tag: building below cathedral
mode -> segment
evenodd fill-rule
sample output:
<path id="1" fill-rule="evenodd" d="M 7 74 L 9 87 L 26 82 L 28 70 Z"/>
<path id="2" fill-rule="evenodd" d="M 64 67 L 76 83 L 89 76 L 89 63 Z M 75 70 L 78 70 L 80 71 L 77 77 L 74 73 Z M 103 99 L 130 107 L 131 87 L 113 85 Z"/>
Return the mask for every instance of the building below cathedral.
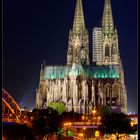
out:
<path id="1" fill-rule="evenodd" d="M 52 102 L 62 102 L 65 104 L 65 108 L 68 112 L 72 111 L 85 114 L 86 113 L 91 114 L 93 107 L 108 106 L 112 108 L 119 108 L 122 112 L 127 113 L 127 94 L 125 85 L 124 80 L 124 73 L 122 64 L 119 52 L 118 37 L 117 29 L 114 26 L 110 0 L 105 0 L 103 16 L 102 21 L 102 27 L 93 27 L 93 57 L 92 62 L 90 62 L 89 53 L 89 35 L 87 30 L 85 26 L 83 10 L 82 4 L 82 0 L 77 0 L 73 26 L 72 30 L 70 30 L 69 37 L 67 56 L 67 64 L 64 66 L 46 66 L 41 65 L 40 80 L 38 89 L 36 91 L 36 108 L 45 108 Z"/>

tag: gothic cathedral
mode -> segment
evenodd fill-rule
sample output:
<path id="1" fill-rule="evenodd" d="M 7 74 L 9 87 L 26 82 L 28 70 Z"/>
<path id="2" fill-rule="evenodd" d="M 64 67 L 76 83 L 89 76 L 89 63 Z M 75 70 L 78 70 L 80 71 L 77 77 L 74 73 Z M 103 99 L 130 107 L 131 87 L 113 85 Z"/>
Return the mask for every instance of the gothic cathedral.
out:
<path id="1" fill-rule="evenodd" d="M 110 0 L 105 0 L 104 9 L 101 27 L 93 27 L 93 56 L 91 62 L 89 56 L 89 36 L 88 31 L 85 26 L 83 10 L 82 4 L 82 0 L 77 0 L 76 4 L 76 8 L 74 18 L 73 26 L 69 33 L 69 38 L 67 54 L 67 66 L 45 66 L 41 65 L 40 80 L 38 89 L 36 91 L 36 108 L 45 108 L 52 102 L 62 102 L 65 104 L 65 108 L 68 112 L 72 111 L 85 114 L 86 113 L 90 113 L 94 107 L 104 106 L 108 106 L 112 109 L 119 108 L 122 112 L 127 113 L 127 93 L 124 81 L 124 73 L 122 64 L 119 52 L 118 37 L 117 29 L 114 26 Z"/>

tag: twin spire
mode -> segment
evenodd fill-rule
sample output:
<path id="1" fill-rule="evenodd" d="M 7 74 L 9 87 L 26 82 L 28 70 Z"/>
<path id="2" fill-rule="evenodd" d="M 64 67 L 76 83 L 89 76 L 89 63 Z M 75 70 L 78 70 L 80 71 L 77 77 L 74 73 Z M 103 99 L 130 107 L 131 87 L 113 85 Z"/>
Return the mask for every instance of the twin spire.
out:
<path id="1" fill-rule="evenodd" d="M 83 13 L 82 0 L 77 0 L 75 13 L 73 27 L 73 31 L 78 32 L 78 33 L 83 29 L 85 29 L 84 15 Z"/>
<path id="2" fill-rule="evenodd" d="M 111 4 L 110 0 L 105 0 L 104 9 L 102 21 L 102 27 L 106 33 L 107 32 L 112 31 L 114 29 L 113 18 L 112 13 Z M 82 29 L 85 29 L 84 15 L 83 12 L 82 0 L 77 0 L 76 5 L 75 15 L 74 17 L 73 30 L 77 32 L 78 32 Z"/>
<path id="3" fill-rule="evenodd" d="M 105 33 L 111 33 L 109 32 L 113 31 L 114 28 L 113 19 L 112 13 L 111 4 L 110 0 L 105 0 L 104 9 L 102 21 L 102 27 Z"/>

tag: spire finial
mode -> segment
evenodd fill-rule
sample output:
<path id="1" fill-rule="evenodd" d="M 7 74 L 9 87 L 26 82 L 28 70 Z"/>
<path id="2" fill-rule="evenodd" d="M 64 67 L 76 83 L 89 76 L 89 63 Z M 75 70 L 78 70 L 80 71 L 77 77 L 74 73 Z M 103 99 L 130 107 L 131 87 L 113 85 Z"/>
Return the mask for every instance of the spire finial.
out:
<path id="1" fill-rule="evenodd" d="M 41 72 L 43 69 L 43 64 L 41 64 Z"/>
<path id="2" fill-rule="evenodd" d="M 82 0 L 77 0 L 76 5 L 75 15 L 74 18 L 73 29 L 74 31 L 79 32 L 80 30 L 85 28 L 84 17 L 82 4 Z"/>
<path id="3" fill-rule="evenodd" d="M 43 73 L 44 69 L 43 68 L 43 64 L 41 64 L 40 77 L 41 82 L 43 79 Z"/>
<path id="4" fill-rule="evenodd" d="M 111 1 L 109 0 L 105 0 L 104 7 L 104 9 L 102 21 L 102 27 L 105 33 L 110 33 L 108 32 L 113 31 L 114 28 L 113 19 L 111 5 Z"/>
<path id="5" fill-rule="evenodd" d="M 44 62 L 44 69 L 45 67 L 46 63 L 45 65 L 45 59 Z"/>

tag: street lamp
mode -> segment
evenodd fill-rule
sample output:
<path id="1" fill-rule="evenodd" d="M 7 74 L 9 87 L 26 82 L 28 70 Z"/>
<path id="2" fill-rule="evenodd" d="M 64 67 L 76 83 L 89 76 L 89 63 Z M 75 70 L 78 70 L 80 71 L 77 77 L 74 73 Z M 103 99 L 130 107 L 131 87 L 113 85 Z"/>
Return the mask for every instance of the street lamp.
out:
<path id="1" fill-rule="evenodd" d="M 97 125 L 101 125 L 101 117 L 99 115 L 97 118 Z"/>
<path id="2" fill-rule="evenodd" d="M 66 133 L 68 137 L 68 128 L 73 124 L 71 122 L 68 122 L 64 123 L 64 126 L 66 126 Z"/>
<path id="3" fill-rule="evenodd" d="M 95 137 L 99 137 L 100 135 L 100 133 L 97 129 L 95 132 Z"/>
<path id="4" fill-rule="evenodd" d="M 79 137 L 83 137 L 85 135 L 83 133 L 79 133 Z"/>
<path id="5" fill-rule="evenodd" d="M 95 106 L 94 107 L 93 111 L 92 109 L 93 116 L 92 121 L 93 119 L 92 124 L 94 125 L 95 124 L 96 126 L 97 120 L 97 112 Z"/>
<path id="6" fill-rule="evenodd" d="M 85 120 L 85 116 L 83 114 L 82 119 L 83 120 Z"/>
<path id="7" fill-rule="evenodd" d="M 63 124 L 65 125 L 63 126 L 71 126 L 72 123 L 68 122 Z"/>
<path id="8" fill-rule="evenodd" d="M 94 110 L 92 112 L 95 116 L 96 113 L 96 109 L 94 107 Z"/>
<path id="9" fill-rule="evenodd" d="M 85 133 L 86 127 L 83 127 L 83 133 L 85 139 Z"/>

